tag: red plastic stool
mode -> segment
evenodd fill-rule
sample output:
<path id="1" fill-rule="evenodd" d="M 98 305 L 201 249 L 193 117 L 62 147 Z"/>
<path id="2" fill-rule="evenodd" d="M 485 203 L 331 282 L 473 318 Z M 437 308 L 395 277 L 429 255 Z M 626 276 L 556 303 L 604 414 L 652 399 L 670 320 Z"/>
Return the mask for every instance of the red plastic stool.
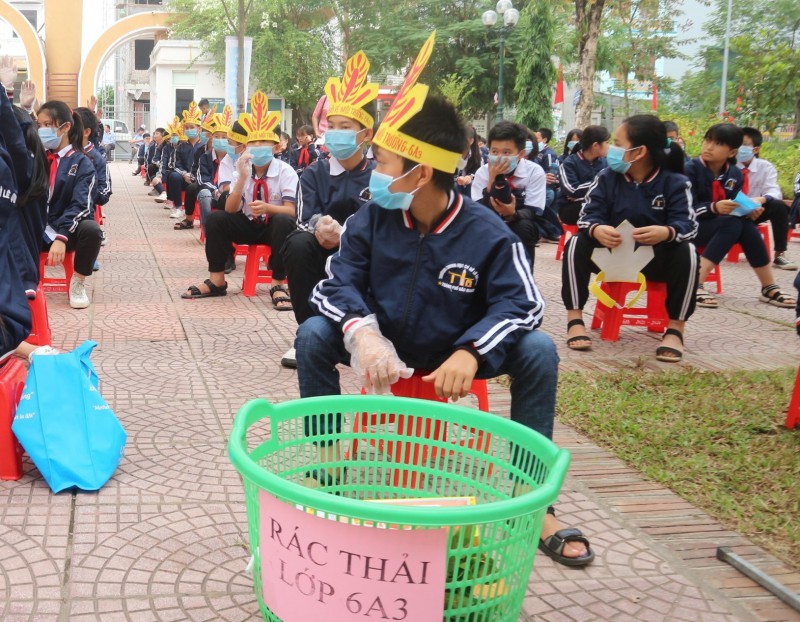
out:
<path id="1" fill-rule="evenodd" d="M 234 244 L 235 250 L 234 256 L 248 256 L 249 247 L 248 245 L 238 244 Z"/>
<path id="2" fill-rule="evenodd" d="M 140 168 L 140 174 L 142 178 L 146 178 L 146 172 L 147 170 L 144 164 Z"/>
<path id="3" fill-rule="evenodd" d="M 758 229 L 762 236 L 767 250 L 768 257 L 772 260 L 772 247 L 770 229 L 768 223 L 762 223 L 758 225 Z M 730 250 L 727 256 L 727 262 L 738 263 L 742 249 L 740 244 L 735 244 Z"/>
<path id="4" fill-rule="evenodd" d="M 63 264 L 65 275 L 64 277 L 47 277 L 45 274 L 45 267 L 48 255 L 47 251 L 40 253 L 40 260 L 39 264 L 40 278 L 39 287 L 47 292 L 65 293 L 68 292 L 70 282 L 74 272 L 74 251 L 65 253 Z"/>
<path id="5" fill-rule="evenodd" d="M 667 328 L 669 321 L 665 306 L 666 296 L 666 284 L 662 282 L 655 282 L 647 281 L 646 295 L 647 299 L 645 307 L 627 308 L 608 307 L 598 300 L 596 305 L 591 328 L 596 329 L 602 327 L 600 339 L 608 341 L 618 341 L 621 326 L 645 326 L 651 332 L 662 332 Z M 600 284 L 603 291 L 620 304 L 624 304 L 627 296 L 630 292 L 638 291 L 639 287 L 638 283 L 614 282 L 604 282 Z"/>
<path id="6" fill-rule="evenodd" d="M 104 224 L 104 220 L 102 206 L 100 205 L 95 205 L 95 220 L 99 225 L 103 225 Z"/>
<path id="7" fill-rule="evenodd" d="M 26 340 L 29 343 L 37 346 L 52 345 L 52 335 L 49 322 L 45 293 L 40 284 L 36 291 L 36 295 L 35 299 L 29 301 L 33 319 L 32 326 L 32 330 L 29 336 Z"/>
<path id="8" fill-rule="evenodd" d="M 250 297 L 255 296 L 257 284 L 268 284 L 272 282 L 272 271 L 268 268 L 271 251 L 271 247 L 267 245 L 250 245 L 247 252 L 242 289 L 244 295 Z M 263 259 L 266 269 L 261 269 L 260 264 Z"/>
<path id="9" fill-rule="evenodd" d="M 564 231 L 560 237 L 555 257 L 556 260 L 560 260 L 562 257 L 564 249 L 567 239 L 567 233 L 569 233 L 571 237 L 578 234 L 578 226 L 576 225 L 561 224 L 563 231 Z"/>
<path id="10" fill-rule="evenodd" d="M 0 480 L 19 480 L 22 476 L 22 449 L 12 431 L 11 427 L 14 417 L 24 386 L 27 375 L 27 368 L 21 360 L 11 357 L 4 364 L 0 363 Z"/>
<path id="11" fill-rule="evenodd" d="M 716 286 L 716 294 L 719 295 L 723 293 L 723 288 L 721 272 L 721 264 L 717 264 L 713 270 L 709 273 L 705 280 L 705 283 L 714 283 Z M 698 247 L 697 250 L 699 256 L 702 256 L 703 250 L 704 252 L 704 247 Z"/>
<path id="12" fill-rule="evenodd" d="M 787 428 L 792 429 L 800 426 L 800 370 L 799 368 L 792 396 L 788 410 L 785 424 Z"/>
<path id="13" fill-rule="evenodd" d="M 447 423 L 420 416 L 390 413 L 386 415 L 365 413 L 355 413 L 353 420 L 353 433 L 364 433 L 378 425 L 395 424 L 397 436 L 447 441 Z M 428 461 L 429 451 L 432 460 L 436 460 L 439 449 L 411 441 L 378 441 L 377 448 L 388 456 L 391 462 L 417 466 Z M 390 387 L 391 393 L 398 397 L 406 397 L 446 403 L 447 399 L 440 398 L 436 395 L 434 384 L 421 381 L 428 372 L 416 372 L 410 379 L 400 379 Z M 491 434 L 482 430 L 465 429 L 465 438 L 457 442 L 460 446 L 488 453 L 490 448 Z M 403 487 L 422 488 L 426 477 L 415 470 L 397 469 L 393 472 L 395 485 L 399 485 L 401 475 Z M 488 388 L 486 380 L 475 379 L 472 384 L 469 393 L 477 398 L 479 410 L 489 413 Z M 358 438 L 352 440 L 351 454 L 356 452 L 358 447 Z M 375 440 L 369 442 L 375 447 Z M 362 395 L 366 392 L 362 387 Z"/>

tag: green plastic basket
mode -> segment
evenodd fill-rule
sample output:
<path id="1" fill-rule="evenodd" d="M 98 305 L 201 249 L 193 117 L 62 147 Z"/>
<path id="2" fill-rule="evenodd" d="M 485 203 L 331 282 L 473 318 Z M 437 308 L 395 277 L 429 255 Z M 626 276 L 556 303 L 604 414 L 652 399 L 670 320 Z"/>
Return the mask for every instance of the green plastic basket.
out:
<path id="1" fill-rule="evenodd" d="M 260 398 L 244 405 L 237 414 L 229 443 L 229 456 L 244 480 L 255 589 L 265 621 L 284 622 L 271 612 L 262 595 L 259 498 L 262 489 L 284 502 L 309 513 L 370 529 L 391 525 L 409 529 L 448 528 L 444 622 L 517 622 L 532 568 L 546 508 L 557 499 L 570 461 L 569 453 L 530 429 L 506 419 L 461 406 L 414 399 L 379 396 L 329 396 L 272 404 Z M 318 490 L 306 485 L 306 472 L 319 466 L 320 447 L 341 447 L 341 458 L 331 460 L 326 466 L 348 468 L 343 482 Z M 413 507 L 373 503 L 369 499 L 475 497 L 476 505 L 461 507 Z M 341 414 L 341 432 L 310 437 L 304 434 L 310 418 L 330 420 L 331 413 Z"/>

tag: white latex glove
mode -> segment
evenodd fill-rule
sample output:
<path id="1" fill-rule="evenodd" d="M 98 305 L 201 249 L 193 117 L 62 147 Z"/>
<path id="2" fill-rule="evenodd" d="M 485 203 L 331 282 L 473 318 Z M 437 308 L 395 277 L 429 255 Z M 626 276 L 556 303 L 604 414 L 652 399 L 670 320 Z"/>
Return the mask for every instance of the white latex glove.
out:
<path id="1" fill-rule="evenodd" d="M 30 80 L 26 80 L 21 84 L 20 95 L 20 106 L 26 110 L 33 109 L 36 99 L 36 87 L 34 82 Z"/>
<path id="2" fill-rule="evenodd" d="M 381 334 L 376 316 L 372 314 L 362 319 L 344 334 L 344 344 L 351 357 L 351 367 L 359 377 L 364 387 L 368 393 L 381 395 L 389 392 L 389 387 L 401 378 L 410 378 L 413 374 L 414 370 L 408 367 L 400 360 L 392 343 Z"/>
<path id="3" fill-rule="evenodd" d="M 11 56 L 2 56 L 0 59 L 0 82 L 8 89 L 14 89 L 14 84 L 18 74 L 18 69 Z"/>
<path id="4" fill-rule="evenodd" d="M 316 222 L 315 233 L 315 237 L 323 248 L 328 249 L 336 248 L 339 244 L 342 226 L 329 215 L 324 215 Z"/>

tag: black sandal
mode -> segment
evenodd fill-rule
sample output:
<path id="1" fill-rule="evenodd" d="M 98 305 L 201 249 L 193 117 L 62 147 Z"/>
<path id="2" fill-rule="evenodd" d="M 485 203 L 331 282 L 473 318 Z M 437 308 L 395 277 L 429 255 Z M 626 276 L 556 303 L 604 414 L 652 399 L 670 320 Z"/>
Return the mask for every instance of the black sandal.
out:
<path id="1" fill-rule="evenodd" d="M 566 345 L 571 349 L 577 351 L 584 351 L 592 349 L 592 342 L 588 335 L 580 335 L 566 339 Z M 574 326 L 579 325 L 586 327 L 583 319 L 574 319 L 570 321 L 569 320 L 567 328 L 568 330 Z"/>
<path id="2" fill-rule="evenodd" d="M 174 224 L 173 230 L 182 230 L 193 229 L 194 226 L 193 221 L 181 220 Z"/>
<path id="3" fill-rule="evenodd" d="M 291 299 L 286 292 L 285 288 L 281 285 L 272 286 L 269 291 L 273 306 L 274 309 L 280 311 L 293 311 L 293 307 L 291 304 Z M 277 297 L 273 296 L 277 293 L 281 293 L 284 295 Z M 278 306 L 282 303 L 289 303 L 288 305 L 282 306 Z"/>
<path id="4" fill-rule="evenodd" d="M 656 350 L 656 358 L 658 361 L 672 363 L 679 362 L 682 358 L 683 352 L 675 348 L 661 345 Z M 683 334 L 676 329 L 668 328 L 664 333 L 662 337 L 669 335 L 672 335 L 678 337 L 683 345 Z"/>
<path id="5" fill-rule="evenodd" d="M 184 292 L 181 296 L 182 299 L 197 299 L 201 298 L 226 296 L 228 284 L 226 283 L 222 286 L 215 285 L 210 279 L 206 279 L 203 283 L 209 287 L 209 292 L 203 294 L 198 287 L 193 285 L 188 288 L 187 292 Z"/>
<path id="6" fill-rule="evenodd" d="M 306 479 L 314 480 L 317 484 L 316 489 L 323 490 L 329 488 L 334 488 L 333 494 L 337 496 L 341 496 L 341 492 L 340 488 L 343 482 L 346 478 L 347 470 L 345 466 L 342 470 L 342 479 L 340 480 L 334 477 L 330 472 L 323 468 L 310 470 L 306 472 Z"/>
<path id="7" fill-rule="evenodd" d="M 698 287 L 696 291 L 696 306 L 704 308 L 718 308 L 719 304 L 716 298 L 710 294 L 701 287 Z"/>
<path id="8" fill-rule="evenodd" d="M 777 284 L 773 284 L 762 288 L 760 297 L 759 298 L 760 301 L 771 305 L 783 308 L 794 308 L 796 305 L 796 300 L 790 296 L 782 292 Z"/>
<path id="9" fill-rule="evenodd" d="M 578 528 L 566 528 L 558 531 L 544 540 L 539 541 L 538 548 L 549 557 L 558 563 L 566 566 L 575 567 L 581 567 L 591 564 L 595 557 L 588 540 Z M 563 555 L 563 550 L 566 544 L 571 542 L 579 542 L 584 544 L 587 550 L 586 554 L 580 557 L 567 557 Z M 554 507 L 550 506 L 547 509 L 547 514 L 555 516 Z"/>

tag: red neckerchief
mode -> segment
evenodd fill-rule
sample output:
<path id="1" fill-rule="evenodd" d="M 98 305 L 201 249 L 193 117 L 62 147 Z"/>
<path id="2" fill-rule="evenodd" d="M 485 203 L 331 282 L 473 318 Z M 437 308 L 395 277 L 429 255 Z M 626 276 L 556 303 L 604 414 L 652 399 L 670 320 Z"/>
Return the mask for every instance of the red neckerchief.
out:
<path id="1" fill-rule="evenodd" d="M 268 202 L 269 195 L 267 182 L 265 178 L 255 179 L 254 178 L 253 201 L 262 200 L 260 201 Z M 267 215 L 256 216 L 255 219 L 259 222 L 263 222 L 267 219 Z M 262 195 L 259 197 L 260 190 Z"/>
<path id="2" fill-rule="evenodd" d="M 748 167 L 742 168 L 743 178 L 743 185 L 742 190 L 745 194 L 749 195 L 750 184 L 749 181 L 750 171 Z"/>
<path id="3" fill-rule="evenodd" d="M 58 168 L 59 160 L 60 159 L 58 153 L 49 152 L 47 153 L 50 169 L 49 173 L 49 177 L 50 197 L 52 198 Z"/>
<path id="4" fill-rule="evenodd" d="M 216 187 L 218 185 L 219 171 L 219 161 L 218 159 L 214 159 L 214 165 L 215 171 L 213 179 L 213 183 Z"/>
<path id="5" fill-rule="evenodd" d="M 298 166 L 303 168 L 308 166 L 310 162 L 310 156 L 308 147 L 307 145 L 300 148 L 298 159 Z"/>

